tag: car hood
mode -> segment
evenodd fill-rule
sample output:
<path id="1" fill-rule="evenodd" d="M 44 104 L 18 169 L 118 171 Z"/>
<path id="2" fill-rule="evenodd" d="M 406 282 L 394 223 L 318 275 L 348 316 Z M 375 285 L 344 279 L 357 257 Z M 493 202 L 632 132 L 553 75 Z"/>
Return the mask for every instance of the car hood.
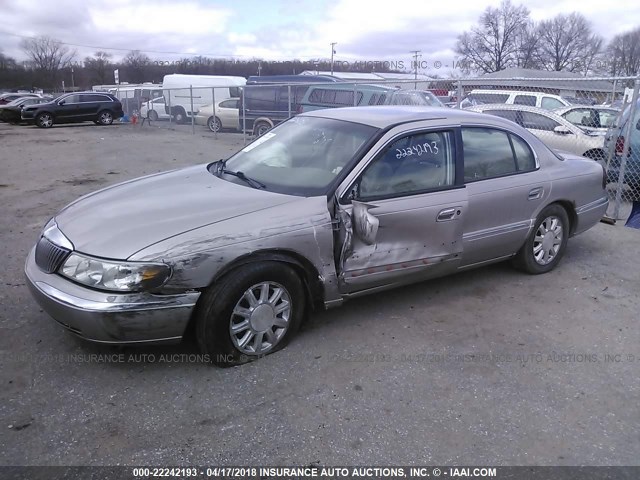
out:
<path id="1" fill-rule="evenodd" d="M 190 230 L 293 201 L 298 197 L 263 191 L 223 180 L 209 173 L 205 164 L 143 177 L 100 190 L 80 198 L 63 209 L 55 218 L 59 228 L 74 245 L 76 251 L 103 258 L 126 259 L 138 251 L 155 243 Z"/>

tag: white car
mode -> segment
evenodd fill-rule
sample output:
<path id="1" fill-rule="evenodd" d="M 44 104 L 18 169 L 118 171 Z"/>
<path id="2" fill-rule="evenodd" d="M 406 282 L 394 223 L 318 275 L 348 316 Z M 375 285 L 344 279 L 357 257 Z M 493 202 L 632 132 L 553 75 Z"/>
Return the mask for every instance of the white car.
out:
<path id="1" fill-rule="evenodd" d="M 539 108 L 521 105 L 490 104 L 471 107 L 466 110 L 485 113 L 501 117 L 512 121 L 527 129 L 545 143 L 548 147 L 583 156 L 596 160 L 600 160 L 606 157 L 604 146 L 604 133 L 577 126 L 571 123 L 563 117 L 553 112 Z"/>
<path id="2" fill-rule="evenodd" d="M 195 123 L 199 125 L 207 126 L 212 132 L 216 132 L 222 129 L 228 129 L 239 130 L 239 115 L 240 99 L 236 98 L 232 98 L 217 102 L 215 106 L 215 116 L 213 105 L 206 105 L 199 109 L 195 117 Z"/>
<path id="3" fill-rule="evenodd" d="M 153 121 L 160 119 L 164 119 L 168 120 L 170 116 L 166 113 L 165 106 L 165 102 L 164 97 L 158 97 L 154 99 L 143 103 L 142 104 L 140 110 L 140 114 L 142 118 L 148 118 Z"/>

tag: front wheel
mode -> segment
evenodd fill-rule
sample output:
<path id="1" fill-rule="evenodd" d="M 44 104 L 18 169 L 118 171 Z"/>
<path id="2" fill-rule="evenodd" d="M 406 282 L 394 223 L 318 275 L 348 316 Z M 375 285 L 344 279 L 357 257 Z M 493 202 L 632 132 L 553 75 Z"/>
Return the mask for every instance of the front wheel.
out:
<path id="1" fill-rule="evenodd" d="M 303 318 L 305 310 L 305 298 L 303 285 L 297 273 L 289 266 L 276 262 L 261 262 L 240 267 L 213 284 L 201 297 L 196 312 L 196 328 L 198 343 L 202 352 L 208 356 L 210 361 L 220 366 L 232 366 L 248 362 L 277 351 L 285 346 L 298 328 Z"/>
<path id="2" fill-rule="evenodd" d="M 102 111 L 104 112 L 100 112 L 98 117 L 98 121 L 100 125 L 111 125 L 113 122 L 113 116 L 111 112 L 109 111 Z"/>
<path id="3" fill-rule="evenodd" d="M 531 274 L 541 274 L 550 271 L 556 267 L 565 252 L 569 234 L 569 220 L 566 210 L 558 204 L 552 204 L 543 209 L 537 218 L 532 231 L 523 246 L 513 260 L 514 267 Z"/>
<path id="4" fill-rule="evenodd" d="M 49 128 L 53 126 L 53 117 L 50 113 L 46 112 L 44 112 L 39 114 L 36 118 L 36 125 L 41 128 Z"/>

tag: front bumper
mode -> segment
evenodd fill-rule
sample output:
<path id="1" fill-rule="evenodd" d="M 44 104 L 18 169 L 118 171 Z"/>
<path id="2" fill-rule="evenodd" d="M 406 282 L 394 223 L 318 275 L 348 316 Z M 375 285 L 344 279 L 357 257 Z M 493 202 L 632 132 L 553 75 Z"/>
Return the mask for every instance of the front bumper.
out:
<path id="1" fill-rule="evenodd" d="M 195 291 L 177 295 L 156 295 L 148 293 L 136 293 L 126 294 L 96 291 L 73 283 L 56 274 L 46 274 L 35 264 L 35 247 L 29 254 L 25 267 L 27 282 L 32 294 L 42 309 L 69 331 L 87 340 L 95 342 L 113 344 L 148 343 L 166 343 L 179 341 L 183 335 L 200 293 Z"/>

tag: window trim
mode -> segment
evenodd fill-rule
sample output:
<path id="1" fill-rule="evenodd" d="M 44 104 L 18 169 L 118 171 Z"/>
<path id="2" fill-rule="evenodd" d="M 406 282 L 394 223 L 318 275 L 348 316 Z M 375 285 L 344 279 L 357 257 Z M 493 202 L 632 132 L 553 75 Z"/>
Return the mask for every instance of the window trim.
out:
<path id="1" fill-rule="evenodd" d="M 441 132 L 449 132 L 452 146 L 454 150 L 453 155 L 454 181 L 452 185 L 445 186 L 406 193 L 382 195 L 356 201 L 370 202 L 377 201 L 412 197 L 427 194 L 463 188 L 465 187 L 464 180 L 461 174 L 462 169 L 461 156 L 461 139 L 459 126 L 450 126 L 439 127 L 418 127 L 398 133 L 390 138 L 379 148 L 372 154 L 370 159 L 362 168 L 344 190 L 339 198 L 339 205 L 350 205 L 351 201 L 348 197 L 356 184 L 361 181 L 362 177 L 371 164 L 379 159 L 383 151 L 397 140 L 407 136 L 424 133 Z M 356 168 L 358 164 L 353 167 Z"/>
<path id="2" fill-rule="evenodd" d="M 462 180 L 464 185 L 465 185 L 482 181 L 486 181 L 539 171 L 540 169 L 540 165 L 539 158 L 536 151 L 527 140 L 517 133 L 502 127 L 488 125 L 471 123 L 473 124 L 464 124 L 460 126 L 460 136 L 462 163 L 462 168 L 464 171 L 464 146 L 462 140 L 462 129 L 467 128 L 490 128 L 496 130 L 502 131 L 507 134 L 514 157 L 516 168 L 518 168 L 517 159 L 511 139 L 509 135 L 514 135 L 521 139 L 527 146 L 533 154 L 535 162 L 535 168 L 528 170 L 517 170 L 514 172 L 491 177 L 468 180 L 464 179 L 464 174 L 462 174 Z"/>

